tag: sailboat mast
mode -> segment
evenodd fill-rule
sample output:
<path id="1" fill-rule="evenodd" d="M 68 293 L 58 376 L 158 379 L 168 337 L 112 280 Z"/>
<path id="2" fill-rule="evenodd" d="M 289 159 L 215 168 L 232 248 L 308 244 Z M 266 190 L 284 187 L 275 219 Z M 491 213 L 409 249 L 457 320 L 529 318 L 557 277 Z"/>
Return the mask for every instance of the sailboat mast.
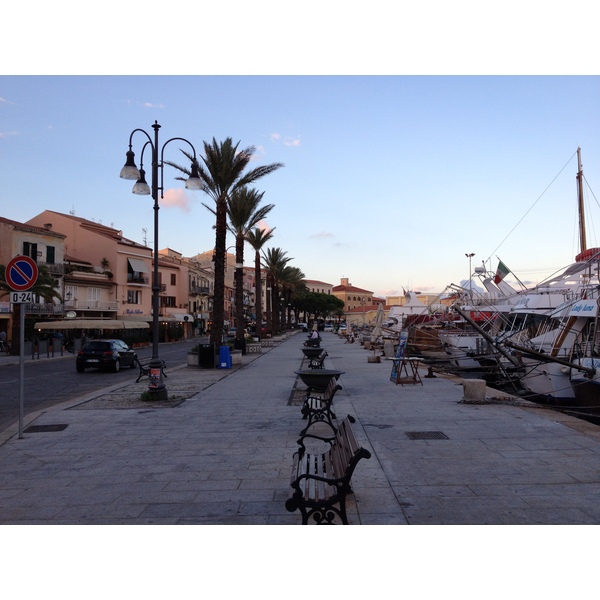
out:
<path id="1" fill-rule="evenodd" d="M 579 147 L 577 148 L 578 166 L 577 180 L 578 196 L 579 217 L 580 239 L 580 252 L 587 250 L 586 234 L 584 210 L 583 193 L 583 178 L 581 162 L 581 151 Z"/>

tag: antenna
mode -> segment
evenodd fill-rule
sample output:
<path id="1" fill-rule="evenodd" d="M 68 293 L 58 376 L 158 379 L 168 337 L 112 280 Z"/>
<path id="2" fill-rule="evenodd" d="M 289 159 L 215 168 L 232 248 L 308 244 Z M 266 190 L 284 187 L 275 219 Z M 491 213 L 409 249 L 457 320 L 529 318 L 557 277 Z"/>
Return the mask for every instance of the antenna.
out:
<path id="1" fill-rule="evenodd" d="M 143 238 L 144 246 L 147 246 L 147 228 L 142 228 L 143 234 Z"/>

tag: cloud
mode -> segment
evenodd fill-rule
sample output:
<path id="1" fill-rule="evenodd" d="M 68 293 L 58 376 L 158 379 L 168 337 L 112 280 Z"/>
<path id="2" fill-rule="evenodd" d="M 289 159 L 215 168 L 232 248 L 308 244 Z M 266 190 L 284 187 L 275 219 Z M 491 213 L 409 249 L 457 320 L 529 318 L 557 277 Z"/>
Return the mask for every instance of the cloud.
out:
<path id="1" fill-rule="evenodd" d="M 272 142 L 277 143 L 281 142 L 285 145 L 289 147 L 296 147 L 300 146 L 300 136 L 292 137 L 294 136 L 285 136 L 285 137 L 275 131 L 274 133 L 271 133 L 270 138 Z"/>
<path id="2" fill-rule="evenodd" d="M 1 139 L 12 136 L 18 135 L 18 132 L 14 131 L 2 132 L 0 130 L 0 139 Z"/>
<path id="3" fill-rule="evenodd" d="M 128 105 L 133 105 L 142 106 L 143 108 L 162 109 L 166 107 L 162 103 L 142 102 L 138 100 L 125 99 L 124 102 Z"/>
<path id="4" fill-rule="evenodd" d="M 177 189 L 168 189 L 164 192 L 164 196 L 160 201 L 161 207 L 168 208 L 178 208 L 187 213 L 191 211 L 190 200 L 184 189 Z"/>
<path id="5" fill-rule="evenodd" d="M 309 237 L 312 238 L 318 238 L 316 239 L 323 238 L 333 238 L 334 236 L 331 232 L 327 232 L 324 231 L 316 233 L 310 235 Z"/>
<path id="6" fill-rule="evenodd" d="M 262 231 L 266 233 L 270 232 L 272 229 L 266 222 L 265 220 L 261 219 L 257 224 L 257 228 Z"/>

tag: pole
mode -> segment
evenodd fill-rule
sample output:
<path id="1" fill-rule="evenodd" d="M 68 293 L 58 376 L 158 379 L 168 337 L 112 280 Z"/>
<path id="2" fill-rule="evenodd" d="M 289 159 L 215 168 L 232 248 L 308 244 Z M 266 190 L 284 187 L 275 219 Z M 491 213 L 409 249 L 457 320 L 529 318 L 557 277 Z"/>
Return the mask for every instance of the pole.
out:
<path id="1" fill-rule="evenodd" d="M 156 122 L 151 126 L 154 130 L 154 145 L 152 149 L 152 173 L 151 190 L 154 203 L 154 253 L 152 295 L 153 316 L 152 325 L 152 358 L 150 363 L 149 386 L 148 391 L 151 393 L 154 400 L 168 400 L 168 393 L 163 379 L 162 368 L 162 362 L 159 357 L 158 342 L 159 344 L 159 290 L 160 292 L 158 259 L 159 245 L 158 237 L 159 233 L 159 224 L 158 213 L 159 209 L 158 194 L 158 173 L 159 169 L 158 146 L 158 133 L 161 126 Z"/>
<path id="2" fill-rule="evenodd" d="M 23 439 L 24 402 L 24 343 L 25 315 L 24 304 L 21 304 L 20 319 L 20 331 L 19 335 L 20 345 L 20 353 L 19 370 L 20 374 L 19 395 L 19 429 L 18 438 Z"/>

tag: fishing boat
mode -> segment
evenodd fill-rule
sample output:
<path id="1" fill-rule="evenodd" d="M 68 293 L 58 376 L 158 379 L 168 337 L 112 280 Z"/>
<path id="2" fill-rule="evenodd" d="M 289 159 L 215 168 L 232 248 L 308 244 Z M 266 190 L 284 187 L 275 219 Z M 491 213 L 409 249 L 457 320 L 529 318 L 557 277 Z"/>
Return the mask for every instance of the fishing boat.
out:
<path id="1" fill-rule="evenodd" d="M 528 293 L 522 312 L 525 316 L 521 327 L 514 330 L 498 342 L 512 350 L 522 363 L 523 367 L 521 382 L 527 392 L 556 404 L 561 403 L 565 406 L 600 406 L 600 382 L 596 370 L 599 365 L 596 355 L 598 348 L 596 341 L 599 290 L 600 248 L 587 248 L 583 196 L 583 177 L 580 148 L 577 148 L 578 170 L 577 176 L 578 192 L 580 250 L 573 264 L 569 265 L 564 271 Z M 535 319 L 531 319 L 531 308 L 539 298 L 544 298 L 555 306 L 542 311 Z"/>
<path id="2" fill-rule="evenodd" d="M 583 204 L 581 156 L 578 147 L 578 197 L 580 221 L 580 251 L 574 262 L 557 275 L 536 286 L 512 292 L 497 285 L 499 293 L 488 294 L 489 298 L 475 296 L 475 302 L 452 307 L 471 325 L 470 334 L 441 336 L 447 344 L 446 350 L 457 355 L 462 351 L 463 361 L 470 359 L 480 367 L 491 362 L 495 363 L 495 375 L 507 376 L 509 380 L 518 378 L 520 386 L 525 393 L 554 402 L 573 403 L 577 395 L 581 401 L 584 395 L 588 403 L 600 404 L 595 378 L 592 374 L 598 359 L 593 354 L 594 342 L 588 340 L 595 329 L 592 322 L 595 318 L 595 312 L 589 310 L 592 300 L 598 295 L 600 248 L 587 248 Z M 476 309 L 488 316 L 484 321 L 479 323 L 470 318 Z M 491 286 L 490 277 L 486 274 L 484 288 L 496 292 Z"/>

